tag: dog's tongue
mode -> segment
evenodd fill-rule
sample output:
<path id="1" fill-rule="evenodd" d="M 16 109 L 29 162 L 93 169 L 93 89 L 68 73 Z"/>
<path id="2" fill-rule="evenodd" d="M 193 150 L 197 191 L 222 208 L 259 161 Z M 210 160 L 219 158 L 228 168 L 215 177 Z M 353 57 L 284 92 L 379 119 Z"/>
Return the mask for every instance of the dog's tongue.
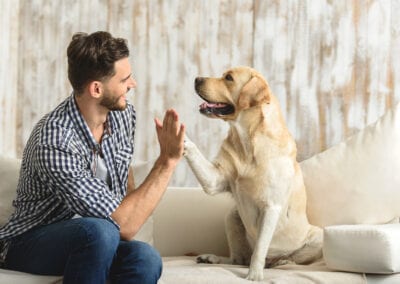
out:
<path id="1" fill-rule="evenodd" d="M 226 104 L 220 103 L 211 103 L 205 102 L 200 105 L 200 109 L 215 108 L 221 108 L 226 106 Z"/>
<path id="2" fill-rule="evenodd" d="M 228 104 L 222 103 L 214 103 L 204 102 L 198 107 L 200 108 L 199 110 L 202 114 L 209 115 L 218 116 L 222 116 L 230 114 L 234 112 L 234 107 Z"/>

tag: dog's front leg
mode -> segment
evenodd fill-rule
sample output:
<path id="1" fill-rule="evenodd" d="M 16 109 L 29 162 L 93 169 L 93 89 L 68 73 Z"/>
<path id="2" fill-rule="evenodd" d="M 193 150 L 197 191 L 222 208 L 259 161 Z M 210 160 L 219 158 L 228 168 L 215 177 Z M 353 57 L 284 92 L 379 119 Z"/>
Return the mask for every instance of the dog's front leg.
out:
<path id="1" fill-rule="evenodd" d="M 282 209 L 281 206 L 275 205 L 269 205 L 268 207 L 261 211 L 258 221 L 258 225 L 259 229 L 258 234 L 253 253 L 251 259 L 249 270 L 247 277 L 248 280 L 259 281 L 263 279 L 263 270 L 265 266 L 265 262 L 270 244 Z"/>
<path id="2" fill-rule="evenodd" d="M 184 144 L 184 155 L 189 165 L 197 179 L 206 193 L 213 195 L 220 192 L 226 191 L 227 186 L 223 175 L 220 168 L 218 168 L 212 163 L 206 159 L 194 143 L 186 136 Z"/>

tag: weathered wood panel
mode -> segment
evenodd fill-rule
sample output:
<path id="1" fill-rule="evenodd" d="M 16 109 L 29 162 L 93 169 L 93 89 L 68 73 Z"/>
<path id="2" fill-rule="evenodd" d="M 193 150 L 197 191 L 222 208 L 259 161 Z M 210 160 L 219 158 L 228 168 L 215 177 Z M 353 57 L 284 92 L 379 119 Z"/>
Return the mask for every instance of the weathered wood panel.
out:
<path id="1" fill-rule="evenodd" d="M 8 0 L 6 1 L 0 1 L 0 63 L 1 61 L 0 68 L 0 153 L 8 156 L 15 157 L 17 154 L 16 144 L 17 146 L 17 136 L 16 138 L 17 122 L 16 117 L 19 110 L 20 109 L 17 103 L 18 73 L 17 63 L 18 59 L 18 53 L 16 52 L 18 49 L 18 18 L 19 2 Z"/>
<path id="2" fill-rule="evenodd" d="M 271 87 L 279 98 L 285 111 L 288 124 L 298 142 L 299 156 L 300 160 L 335 144 L 374 121 L 395 103 L 399 101 L 399 95 L 394 93 L 395 83 L 394 77 L 398 77 L 398 68 L 394 62 L 398 60 L 398 35 L 399 21 L 392 15 L 400 1 L 258 1 L 256 6 L 255 53 L 254 66 L 263 72 L 269 80 Z"/>
<path id="3" fill-rule="evenodd" d="M 195 77 L 200 75 L 218 75 L 225 69 L 233 65 L 251 65 L 252 53 L 252 34 L 253 24 L 252 1 L 210 1 L 143 1 L 139 11 L 135 15 L 135 26 L 134 33 L 138 35 L 133 40 L 134 45 L 132 58 L 134 71 L 139 86 L 135 92 L 134 102 L 138 112 L 138 126 L 136 147 L 139 158 L 146 159 L 157 157 L 158 152 L 157 139 L 152 122 L 155 116 L 161 117 L 167 108 L 176 108 L 187 127 L 188 135 L 201 145 L 207 156 L 211 157 L 215 155 L 218 149 L 215 145 L 222 139 L 225 125 L 220 121 L 207 119 L 198 113 L 198 106 L 201 101 L 195 94 L 193 87 Z M 179 166 L 173 183 L 184 184 L 192 177 L 185 162 Z"/>
<path id="4" fill-rule="evenodd" d="M 33 127 L 40 118 L 60 103 L 71 91 L 67 76 L 66 55 L 66 48 L 73 34 L 78 31 L 90 32 L 107 29 L 107 1 L 90 0 L 82 1 L 69 0 L 65 1 L 33 0 L 20 0 L 20 13 L 18 65 L 18 104 L 22 107 L 17 114 L 18 127 L 17 132 L 18 137 L 17 146 L 18 154 L 20 155 Z"/>
<path id="5" fill-rule="evenodd" d="M 154 116 L 161 117 L 167 108 L 175 107 L 186 125 L 188 134 L 210 158 L 217 154 L 217 145 L 225 136 L 227 127 L 224 122 L 205 118 L 198 113 L 198 106 L 201 102 L 192 88 L 195 76 L 218 76 L 228 67 L 240 65 L 252 65 L 266 76 L 273 91 L 280 101 L 289 127 L 298 143 L 300 161 L 337 143 L 374 121 L 388 109 L 400 101 L 400 20 L 396 14 L 400 7 L 400 0 L 334 0 L 284 0 L 183 1 L 177 0 L 62 0 L 1 0 L 0 61 L 8 63 L 0 65 L 0 153 L 16 156 L 20 156 L 31 130 L 40 117 L 52 109 L 70 93 L 71 89 L 67 79 L 66 48 L 73 34 L 78 31 L 91 32 L 98 30 L 108 30 L 116 36 L 127 38 L 131 49 L 131 61 L 138 88 L 129 95 L 138 112 L 138 125 L 136 137 L 136 160 L 154 160 L 159 152 L 153 121 Z M 197 185 L 185 161 L 179 166 L 172 185 Z"/>

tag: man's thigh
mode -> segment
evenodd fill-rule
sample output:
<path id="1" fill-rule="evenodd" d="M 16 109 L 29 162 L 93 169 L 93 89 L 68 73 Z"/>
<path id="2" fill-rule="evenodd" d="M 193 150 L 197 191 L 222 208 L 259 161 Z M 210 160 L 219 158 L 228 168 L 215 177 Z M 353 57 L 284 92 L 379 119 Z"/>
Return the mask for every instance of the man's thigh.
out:
<path id="1" fill-rule="evenodd" d="M 93 218 L 78 218 L 59 222 L 52 224 L 35 228 L 13 239 L 10 244 L 5 263 L 6 268 L 30 273 L 46 275 L 63 275 L 69 257 L 73 251 L 82 246 L 88 241 L 88 232 L 94 223 L 110 222 L 105 220 Z"/>

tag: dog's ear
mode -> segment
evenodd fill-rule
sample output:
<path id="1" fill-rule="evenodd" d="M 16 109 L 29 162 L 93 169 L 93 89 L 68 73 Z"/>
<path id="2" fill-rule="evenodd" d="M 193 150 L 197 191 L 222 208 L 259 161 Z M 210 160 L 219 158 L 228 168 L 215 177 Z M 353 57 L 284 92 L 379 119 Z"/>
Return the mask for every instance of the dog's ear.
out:
<path id="1" fill-rule="evenodd" d="M 238 107 L 241 109 L 246 109 L 264 103 L 270 104 L 270 91 L 269 87 L 264 80 L 257 75 L 255 75 L 244 85 L 240 93 L 238 100 Z"/>

